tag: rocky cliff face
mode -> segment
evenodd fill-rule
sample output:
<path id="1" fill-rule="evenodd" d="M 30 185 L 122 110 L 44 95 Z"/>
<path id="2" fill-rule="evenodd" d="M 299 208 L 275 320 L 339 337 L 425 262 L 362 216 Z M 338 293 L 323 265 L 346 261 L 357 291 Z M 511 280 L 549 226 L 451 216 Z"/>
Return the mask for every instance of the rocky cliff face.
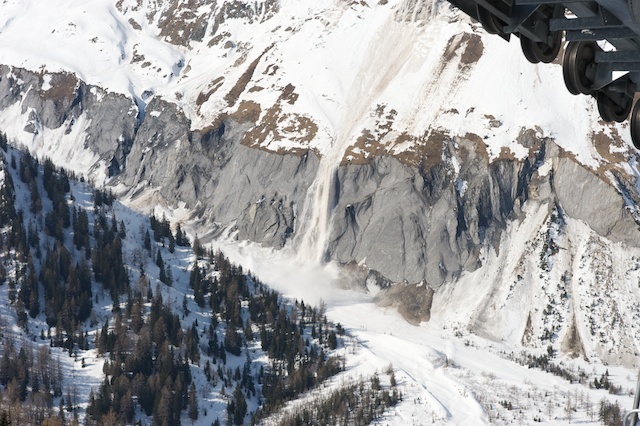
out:
<path id="1" fill-rule="evenodd" d="M 313 153 L 280 155 L 244 146 L 240 142 L 247 130 L 247 126 L 229 118 L 208 129 L 191 131 L 189 121 L 171 104 L 158 100 L 151 103 L 147 109 L 147 117 L 139 129 L 127 160 L 127 166 L 117 181 L 133 189 L 132 194 L 135 198 L 137 190 L 144 194 L 151 187 L 169 207 L 181 204 L 194 211 L 197 218 L 206 220 L 202 226 L 205 231 L 211 227 L 229 231 L 237 230 L 239 239 L 246 239 L 282 248 L 293 235 L 296 220 L 295 209 L 303 200 L 317 168 L 317 158 Z"/>
<path id="2" fill-rule="evenodd" d="M 408 165 L 393 157 L 379 157 L 365 165 L 348 165 L 341 168 L 338 177 L 339 185 L 328 255 L 344 263 L 363 262 L 393 281 L 415 283 L 423 281 L 434 287 L 453 280 L 465 271 L 473 271 L 481 265 L 480 254 L 483 248 L 492 247 L 499 252 L 502 232 L 510 221 L 523 220 L 522 206 L 532 198 L 537 202 L 550 207 L 558 206 L 567 216 L 584 221 L 597 233 L 613 241 L 638 246 L 640 235 L 637 219 L 633 214 L 638 196 L 634 186 L 615 186 L 613 175 L 605 178 L 605 173 L 588 169 L 581 165 L 549 139 L 536 137 L 532 130 L 521 135 L 521 141 L 529 147 L 529 155 L 521 160 L 505 157 L 490 162 L 481 138 L 470 136 L 463 138 L 446 138 L 441 141 L 442 161 L 425 167 Z M 539 168 L 546 164 L 543 176 Z M 628 198 L 625 202 L 623 190 Z"/>
<path id="3" fill-rule="evenodd" d="M 500 239 L 509 221 L 522 219 L 522 208 L 532 197 L 542 204 L 560 207 L 567 216 L 584 221 L 599 234 L 615 242 L 638 245 L 640 234 L 632 213 L 637 195 L 635 187 L 619 178 L 622 174 L 614 169 L 591 170 L 582 166 L 553 142 L 531 131 L 522 131 L 517 141 L 529 151 L 521 160 L 506 154 L 491 160 L 483 139 L 470 133 L 463 137 L 435 134 L 428 141 L 429 153 L 419 157 L 381 155 L 355 162 L 345 161 L 333 174 L 328 237 L 324 257 L 344 264 L 357 263 L 376 271 L 391 282 L 426 283 L 434 288 L 482 265 L 481 250 L 491 246 L 500 251 Z M 0 108 L 7 109 L 19 106 L 24 124 L 21 131 L 32 134 L 63 128 L 66 135 L 82 121 L 82 147 L 115 176 L 111 184 L 123 186 L 134 201 L 152 198 L 167 207 L 183 206 L 193 211 L 203 231 L 236 232 L 237 237 L 279 248 L 298 245 L 303 211 L 312 200 L 307 193 L 318 172 L 319 156 L 313 151 L 280 154 L 243 145 L 252 125 L 228 116 L 207 129 L 192 130 L 190 120 L 173 104 L 156 97 L 146 108 L 142 121 L 131 99 L 92 87 L 68 74 L 41 75 L 21 69 L 1 68 L 0 73 Z M 544 177 L 538 169 L 546 167 Z"/>
<path id="4" fill-rule="evenodd" d="M 394 305 L 415 324 L 426 320 L 458 323 L 477 334 L 536 348 L 551 344 L 558 350 L 619 363 L 633 363 L 640 331 L 620 325 L 638 323 L 640 234 L 637 155 L 621 135 L 625 128 L 600 124 L 590 99 L 567 95 L 558 66 L 535 67 L 523 60 L 518 47 L 484 35 L 481 29 L 441 3 L 418 0 L 301 3 L 297 1 L 229 2 L 124 1 L 99 3 L 110 19 L 86 21 L 92 10 L 75 9 L 49 26 L 36 7 L 28 11 L 47 28 L 46 36 L 94 55 L 92 67 L 74 53 L 47 61 L 65 72 L 52 72 L 38 61 L 42 52 L 17 57 L 7 50 L 11 34 L 23 37 L 17 5 L 0 5 L 0 11 L 14 12 L 13 21 L 0 20 L 0 54 L 15 66 L 0 65 L 0 128 L 17 144 L 111 187 L 129 204 L 140 210 L 176 209 L 201 237 L 225 235 L 289 251 L 303 261 L 332 260 L 358 271 L 359 285 L 366 281 L 388 288 L 378 295 L 382 305 Z M 504 68 L 496 79 L 496 63 Z"/>
<path id="5" fill-rule="evenodd" d="M 82 167 L 80 158 L 88 154 L 92 157 L 91 164 L 85 165 L 92 169 L 101 168 L 111 175 L 119 173 L 124 166 L 139 125 L 139 112 L 134 102 L 122 95 L 108 92 L 98 87 L 88 85 L 70 73 L 36 73 L 21 69 L 0 65 L 0 110 L 15 110 L 9 119 L 12 123 L 5 123 L 5 127 L 11 127 L 20 132 L 14 135 L 18 140 L 31 144 L 30 148 L 40 155 L 50 155 L 52 144 L 43 139 L 42 132 L 57 133 L 57 137 L 65 140 L 62 146 L 74 145 L 75 150 L 70 150 L 60 164 L 72 168 Z"/>
<path id="6" fill-rule="evenodd" d="M 117 9 L 124 15 L 139 12 L 141 22 L 137 22 L 133 17 L 130 22 L 133 27 L 139 30 L 145 25 L 156 25 L 160 30 L 160 36 L 170 43 L 175 45 L 188 46 L 192 43 L 201 41 L 208 35 L 218 36 L 218 30 L 221 24 L 230 19 L 241 19 L 251 22 L 267 19 L 278 11 L 278 2 L 273 0 L 262 1 L 250 3 L 239 1 L 232 1 L 218 2 L 214 0 L 196 1 L 192 0 L 181 2 L 159 0 L 154 2 L 153 8 L 145 11 L 140 3 L 126 0 L 119 0 L 116 4 Z"/>
<path id="7" fill-rule="evenodd" d="M 40 75 L 24 70 L 0 66 L 0 109 L 17 109 L 21 122 L 12 127 L 20 130 L 23 142 L 25 134 L 36 154 L 47 156 L 47 150 L 36 142 L 39 133 L 61 131 L 60 139 L 72 139 L 77 148 L 91 154 L 92 162 L 90 169 L 107 166 L 109 175 L 115 177 L 111 184 L 124 184 L 129 195 L 135 199 L 149 196 L 150 191 L 157 195 L 156 201 L 167 207 L 183 206 L 194 211 L 194 216 L 205 221 L 203 226 L 238 231 L 238 237 L 280 248 L 292 237 L 295 225 L 295 208 L 302 203 L 317 169 L 318 158 L 313 152 L 282 155 L 248 147 L 240 143 L 249 129 L 247 125 L 228 118 L 209 128 L 192 131 L 190 122 L 175 105 L 156 98 L 140 113 L 131 99 L 87 85 L 69 74 L 54 74 Z M 75 126 L 83 126 L 76 139 L 69 135 Z M 51 83 L 50 88 L 43 84 L 45 79 Z M 60 166 L 75 168 L 73 163 Z"/>

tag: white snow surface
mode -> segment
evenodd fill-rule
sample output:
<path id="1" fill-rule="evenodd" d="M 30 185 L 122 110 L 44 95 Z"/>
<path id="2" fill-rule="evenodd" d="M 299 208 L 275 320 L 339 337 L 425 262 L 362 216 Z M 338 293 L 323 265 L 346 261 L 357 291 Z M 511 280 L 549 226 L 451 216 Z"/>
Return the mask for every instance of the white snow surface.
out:
<path id="1" fill-rule="evenodd" d="M 547 424 L 598 423 L 597 406 L 604 399 L 619 405 L 623 411 L 632 408 L 636 369 L 618 366 L 622 361 L 614 356 L 619 347 L 601 347 L 602 343 L 633 335 L 631 346 L 638 348 L 638 262 L 640 251 L 605 243 L 582 223 L 572 220 L 561 226 L 549 222 L 549 210 L 533 205 L 527 219 L 509 226 L 499 252 L 487 251 L 485 266 L 472 273 L 464 275 L 456 285 L 436 293 L 431 320 L 412 327 L 392 308 L 380 309 L 373 294 L 364 289 L 348 290 L 354 279 L 333 263 L 320 267 L 300 262 L 294 253 L 263 248 L 251 243 L 220 240 L 212 244 L 287 296 L 313 303 L 326 303 L 328 319 L 344 325 L 353 341 L 347 344 L 347 371 L 334 380 L 333 387 L 354 378 L 384 373 L 389 365 L 393 366 L 404 400 L 387 413 L 379 423 L 393 425 L 455 424 L 534 424 L 537 420 Z M 591 377 L 586 384 L 572 382 L 518 362 L 525 353 L 537 356 L 547 353 L 547 345 L 557 347 L 552 362 L 575 374 L 581 371 Z M 552 264 L 550 271 L 537 269 L 538 253 L 542 245 L 541 228 L 549 231 L 570 253 L 555 254 L 545 261 Z M 566 335 L 572 313 L 579 328 L 585 355 L 576 358 L 560 350 L 559 343 Z M 527 309 L 532 313 L 534 334 L 538 337 L 542 328 L 557 326 L 558 339 L 522 344 Z M 600 378 L 607 370 L 621 391 L 619 396 L 592 387 L 593 378 Z M 561 288 L 559 272 L 573 267 L 573 288 Z M 554 300 L 564 300 L 558 307 L 559 315 L 541 313 Z M 613 261 L 604 271 L 585 264 Z M 616 315 L 626 331 L 608 326 Z M 595 330 L 587 330 L 592 317 L 598 318 Z M 602 283 L 601 275 L 611 273 L 611 279 Z M 513 411 L 504 408 L 503 404 L 512 403 Z M 568 295 L 565 299 L 560 296 L 565 289 Z M 598 288 L 607 285 L 607 292 Z"/>
<path id="2" fill-rule="evenodd" d="M 338 161 L 365 130 L 376 135 L 376 110 L 391 114 L 390 130 L 383 133 L 380 141 L 391 153 L 401 153 L 412 145 L 397 138 L 402 134 L 419 138 L 437 130 L 455 136 L 475 133 L 483 138 L 492 157 L 498 156 L 504 147 L 519 157 L 528 151 L 514 142 L 523 128 L 537 129 L 541 136 L 551 137 L 585 164 L 596 167 L 601 159 L 590 143 L 590 135 L 601 129 L 592 98 L 572 95 L 565 89 L 559 64 L 532 65 L 522 56 L 517 40 L 507 43 L 498 37 L 486 35 L 480 27 L 442 1 L 406 0 L 347 2 L 340 0 L 304 1 L 280 0 L 277 11 L 267 13 L 267 2 L 255 2 L 253 19 L 228 16 L 221 12 L 224 2 L 200 7 L 186 24 L 203 15 L 209 19 L 219 13 L 226 17 L 214 31 L 211 21 L 201 42 L 191 41 L 185 46 L 172 44 L 161 34 L 164 16 L 172 5 L 183 7 L 187 2 L 115 0 L 71 1 L 63 0 L 7 0 L 0 4 L 0 56 L 2 63 L 44 72 L 71 71 L 88 83 L 130 96 L 143 106 L 155 95 L 178 104 L 192 121 L 192 128 L 206 127 L 222 113 L 234 113 L 244 100 L 260 105 L 263 119 L 287 85 L 293 85 L 297 100 L 280 103 L 278 135 L 270 134 L 259 144 L 270 150 L 310 147 Z M 233 103 L 226 96 L 255 60 L 257 65 L 246 88 Z M 311 140 L 309 128 L 300 123 L 304 116 L 318 128 Z M 477 61 L 462 56 L 475 48 L 481 55 Z M 15 130 L 9 135 L 22 140 L 31 136 Z M 469 35 L 481 37 L 479 47 L 467 41 Z M 208 101 L 195 102 L 200 94 L 208 94 Z M 490 117 L 500 125 L 489 125 Z M 51 134 L 50 143 L 60 138 Z"/>

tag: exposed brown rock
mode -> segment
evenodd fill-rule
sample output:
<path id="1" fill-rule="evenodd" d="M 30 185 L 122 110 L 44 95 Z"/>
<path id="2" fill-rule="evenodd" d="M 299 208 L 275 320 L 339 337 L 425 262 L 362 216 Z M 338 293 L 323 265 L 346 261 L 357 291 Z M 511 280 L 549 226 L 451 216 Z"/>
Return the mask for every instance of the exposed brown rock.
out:
<path id="1" fill-rule="evenodd" d="M 429 321 L 431 314 L 431 308 L 433 300 L 434 291 L 428 285 L 412 285 L 396 284 L 382 290 L 376 295 L 376 301 L 379 306 L 396 308 L 401 315 L 410 323 L 417 326 L 424 321 Z"/>
<path id="2" fill-rule="evenodd" d="M 245 89 L 248 84 L 251 80 L 255 71 L 255 69 L 262 58 L 273 46 L 273 45 L 266 49 L 252 62 L 239 79 L 234 86 L 225 97 L 225 99 L 229 105 L 229 106 L 233 106 L 237 101 L 239 97 Z"/>

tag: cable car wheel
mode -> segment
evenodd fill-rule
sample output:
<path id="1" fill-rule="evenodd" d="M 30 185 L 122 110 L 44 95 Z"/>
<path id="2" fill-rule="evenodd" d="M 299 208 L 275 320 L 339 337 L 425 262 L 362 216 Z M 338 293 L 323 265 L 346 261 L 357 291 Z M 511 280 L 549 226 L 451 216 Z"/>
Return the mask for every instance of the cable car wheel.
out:
<path id="1" fill-rule="evenodd" d="M 604 122 L 622 122 L 626 120 L 630 113 L 633 105 L 633 101 L 630 97 L 620 93 L 620 103 L 616 102 L 602 90 L 597 92 L 596 99 L 599 113 Z"/>
<path id="2" fill-rule="evenodd" d="M 568 42 L 563 59 L 563 76 L 568 90 L 574 95 L 581 94 L 593 94 L 592 86 L 594 82 L 592 77 L 595 73 L 595 53 L 602 50 L 594 41 L 581 41 L 579 42 Z"/>
<path id="3" fill-rule="evenodd" d="M 630 120 L 630 128 L 632 141 L 635 148 L 640 150 L 640 102 L 636 102 L 632 109 Z"/>
<path id="4" fill-rule="evenodd" d="M 478 20 L 481 24 L 486 32 L 490 34 L 501 34 L 505 25 L 501 20 L 492 13 L 480 5 L 476 3 L 476 9 Z"/>
<path id="5" fill-rule="evenodd" d="M 562 31 L 556 31 L 549 34 L 551 45 L 543 42 L 536 42 L 523 35 L 520 36 L 521 47 L 524 54 L 528 61 L 535 64 L 540 62 L 545 63 L 551 63 L 557 57 L 562 45 Z"/>

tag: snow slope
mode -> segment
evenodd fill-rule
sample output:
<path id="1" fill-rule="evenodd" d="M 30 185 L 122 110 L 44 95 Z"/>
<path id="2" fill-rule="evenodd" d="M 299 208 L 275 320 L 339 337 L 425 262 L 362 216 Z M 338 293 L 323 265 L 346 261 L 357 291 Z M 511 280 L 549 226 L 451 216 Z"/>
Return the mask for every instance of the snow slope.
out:
<path id="1" fill-rule="evenodd" d="M 45 394 L 51 399 L 43 415 L 58 415 L 57 406 L 68 406 L 67 421 L 77 415 L 81 423 L 87 418 L 91 395 L 100 395 L 100 385 L 107 379 L 104 364 L 117 359 L 108 352 L 101 354 L 97 348 L 100 329 L 106 324 L 111 331 L 130 300 L 129 295 L 136 293 L 160 295 L 165 307 L 180 320 L 181 334 L 194 327 L 201 338 L 198 361 L 189 362 L 190 373 L 196 387 L 199 414 L 196 423 L 189 419 L 187 409 L 182 412 L 182 424 L 210 425 L 217 420 L 227 420 L 227 407 L 239 379 L 231 379 L 233 370 L 248 368 L 247 373 L 258 382 L 252 394 L 246 390 L 249 418 L 261 406 L 263 381 L 258 379 L 261 369 L 268 369 L 274 360 L 262 348 L 258 324 L 253 325 L 256 338 L 244 340 L 242 353 L 238 356 L 226 352 L 224 358 L 208 355 L 209 342 L 205 343 L 209 326 L 219 334 L 217 341 L 224 342 L 227 324 L 221 316 L 212 326 L 212 309 L 209 303 L 198 306 L 190 281 L 192 269 L 199 266 L 212 279 L 220 273 L 208 256 L 197 259 L 192 248 L 178 245 L 171 249 L 171 242 L 151 240 L 149 252 L 143 242 L 151 232 L 150 218 L 131 210 L 117 201 L 108 206 L 95 204 L 95 189 L 88 184 L 70 180 L 70 192 L 64 196 L 67 207 L 86 212 L 94 251 L 100 227 L 97 223 L 102 215 L 109 221 L 114 220 L 122 236 L 122 257 L 131 284 L 126 295 L 121 296 L 119 314 L 115 312 L 111 292 L 104 284 L 95 281 L 94 273 L 90 271 L 92 309 L 87 319 L 77 324 L 78 330 L 87 334 L 87 347 L 71 342 L 71 349 L 54 344 L 56 337 L 60 332 L 60 340 L 74 341 L 65 332 L 50 325 L 52 312 L 41 281 L 37 288 L 39 308 L 37 314 L 27 318 L 21 294 L 26 285 L 19 269 L 27 269 L 27 262 L 16 255 L 17 250 L 8 250 L 4 242 L 2 254 L 3 276 L 0 288 L 1 357 L 5 356 L 9 347 L 26 348 L 28 354 L 49 353 L 51 361 L 49 375 L 61 370 L 59 383 L 63 395 L 32 392 L 22 404 L 27 413 Z M 40 276 L 54 244 L 66 247 L 71 264 L 92 263 L 96 256 L 86 259 L 86 250 L 74 248 L 73 225 L 63 230 L 65 245 L 43 229 L 53 210 L 53 203 L 48 197 L 43 181 L 43 166 L 38 166 L 38 173 L 33 182 L 41 196 L 42 210 L 34 213 L 30 207 L 34 193 L 22 179 L 24 153 L 9 146 L 6 152 L 0 148 L 0 183 L 4 190 L 9 174 L 15 191 L 14 206 L 28 227 L 31 251 L 28 255 L 36 276 Z M 12 381 L 7 385 L 1 385 L 2 397 L 0 409 L 9 411 L 15 424 L 18 415 L 8 390 L 16 386 Z M 135 423 L 152 424 L 154 419 L 136 404 Z M 142 298 L 141 311 L 143 323 L 150 324 L 151 301 Z M 249 299 L 242 300 L 242 322 L 250 324 Z M 162 274 L 156 260 L 161 257 L 167 275 L 173 278 L 169 285 L 159 280 Z M 0 240 L 9 241 L 12 225 L 0 228 Z M 307 327 L 303 337 L 314 346 L 318 340 Z M 245 277 L 252 293 L 257 283 L 250 277 Z M 291 312 L 294 307 L 286 302 L 278 305 Z M 183 348 L 176 348 L 175 357 L 184 357 Z M 131 350 L 139 336 L 133 336 L 127 351 Z M 19 325 L 19 312 L 25 316 L 24 325 Z M 126 313 L 124 330 L 130 330 Z M 155 362 L 156 356 L 149 355 L 149 361 Z M 326 348 L 330 356 L 336 351 Z"/>
<path id="2" fill-rule="evenodd" d="M 228 5 L 207 2 L 183 20 L 169 19 L 173 7 L 188 8 L 188 3 L 155 1 L 111 0 L 71 1 L 6 0 L 0 7 L 0 56 L 4 64 L 45 72 L 70 71 L 87 83 L 130 96 L 142 107 L 155 95 L 178 104 L 192 121 L 193 128 L 207 127 L 221 114 L 239 114 L 242 103 L 256 103 L 261 110 L 258 126 L 274 119 L 268 115 L 277 106 L 275 128 L 253 142 L 273 151 L 309 146 L 339 162 L 365 131 L 378 134 L 386 151 L 398 154 L 410 148 L 406 140 L 418 140 L 438 129 L 453 135 L 475 133 L 483 137 L 492 156 L 497 156 L 504 146 L 516 155 L 523 155 L 524 149 L 513 142 L 523 128 L 536 128 L 592 167 L 601 159 L 589 144 L 590 134 L 601 129 L 591 98 L 571 96 L 564 87 L 559 65 L 530 65 L 520 52 L 517 39 L 507 44 L 500 38 L 487 36 L 482 29 L 444 2 L 396 0 L 381 3 L 326 0 L 310 4 L 284 0 L 274 6 L 269 2 L 257 2 L 241 12 L 230 11 Z M 175 25 L 189 25 L 200 18 L 205 36 L 184 44 L 172 44 L 168 33 Z M 375 121 L 380 111 L 391 117 L 382 134 Z M 278 99 L 287 85 L 292 85 L 296 97 L 281 103 Z M 498 126 L 487 123 L 495 119 Z"/>
<path id="3" fill-rule="evenodd" d="M 551 362 L 576 376 L 583 374 L 588 378 L 582 383 L 568 380 L 537 368 L 529 368 L 524 360 L 527 354 L 539 356 L 547 353 L 546 345 L 537 348 L 524 346 L 510 334 L 521 327 L 518 309 L 539 305 L 537 294 L 518 293 L 519 302 L 496 310 L 503 317 L 491 324 L 495 335 L 490 338 L 482 337 L 473 331 L 473 314 L 477 304 L 483 301 L 482 291 L 499 292 L 501 281 L 516 280 L 507 262 L 527 241 L 522 235 L 532 225 L 524 223 L 513 238 L 521 243 L 511 246 L 516 252 L 505 250 L 500 262 L 487 262 L 487 266 L 462 279 L 455 291 L 427 323 L 412 327 L 392 308 L 379 308 L 373 295 L 346 289 L 351 278 L 332 263 L 319 268 L 297 263 L 289 255 L 244 243 L 218 242 L 213 245 L 221 248 L 234 260 L 246 266 L 272 286 L 290 297 L 326 304 L 329 319 L 344 325 L 353 341 L 345 346 L 349 354 L 347 371 L 336 379 L 334 385 L 376 372 L 382 376 L 392 365 L 404 398 L 379 423 L 394 425 L 453 424 L 533 424 L 539 421 L 549 424 L 599 424 L 598 408 L 602 401 L 617 402 L 623 411 L 632 407 L 637 371 L 632 368 L 619 367 L 600 361 L 596 355 L 598 343 L 584 342 L 589 358 L 574 358 L 557 350 Z M 593 387 L 593 381 L 606 373 L 616 385 L 621 387 L 621 394 L 615 395 Z M 570 303 L 592 302 L 606 297 L 602 294 L 587 296 L 571 296 Z M 620 248 L 613 248 L 616 258 L 628 259 L 638 253 L 629 254 Z M 574 224 L 579 230 L 580 239 L 588 239 L 592 232 L 582 225 Z M 636 333 L 639 328 L 629 320 L 626 324 Z M 497 265 L 505 265 L 504 271 L 496 272 Z M 492 276 L 496 285 L 488 288 Z M 637 300 L 636 290 L 632 290 L 633 300 Z M 630 313 L 638 311 L 629 305 Z M 470 286 L 476 287 L 476 291 L 469 291 Z M 612 332 L 603 327 L 602 333 Z"/>

